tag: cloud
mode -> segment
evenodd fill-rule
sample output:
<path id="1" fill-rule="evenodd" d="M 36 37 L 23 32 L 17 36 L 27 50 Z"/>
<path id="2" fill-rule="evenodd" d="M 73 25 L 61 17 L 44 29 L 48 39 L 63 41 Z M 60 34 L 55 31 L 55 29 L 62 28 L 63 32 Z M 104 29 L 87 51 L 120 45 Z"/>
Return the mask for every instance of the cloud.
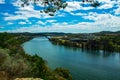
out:
<path id="1" fill-rule="evenodd" d="M 0 0 L 0 4 L 5 4 L 5 0 Z"/>
<path id="2" fill-rule="evenodd" d="M 120 19 L 120 17 L 119 16 L 115 16 L 108 13 L 109 14 L 105 13 L 107 14 L 99 14 L 95 12 L 91 12 L 87 15 L 83 16 L 84 19 L 87 19 L 95 21 L 102 21 L 106 22 L 107 21 L 114 22 L 118 22 Z"/>
<path id="3" fill-rule="evenodd" d="M 18 11 L 15 11 L 15 14 L 17 15 L 7 14 L 7 16 L 3 19 L 6 20 L 14 20 L 25 19 L 32 18 L 30 17 L 40 18 L 39 11 L 36 11 L 34 10 L 32 5 L 24 7 L 20 7 Z"/>
<path id="4" fill-rule="evenodd" d="M 89 15 L 87 13 L 83 13 L 77 12 L 79 13 L 70 13 L 73 15 L 78 16 L 82 16 Z"/>
<path id="5" fill-rule="evenodd" d="M 34 25 L 31 27 L 25 27 L 19 28 L 15 30 L 10 30 L 7 32 L 34 32 L 32 33 L 37 32 L 58 32 L 73 33 L 80 33 L 89 32 L 87 33 L 92 32 L 107 31 L 105 30 L 110 31 L 116 31 L 120 30 L 120 25 L 119 27 L 120 23 L 118 23 L 117 22 L 115 23 L 114 24 L 110 22 L 108 22 L 102 23 L 105 21 L 99 21 L 101 22 L 97 21 L 95 22 L 80 22 L 76 24 L 68 24 L 64 22 L 62 23 L 54 23 L 52 26 L 48 26 L 44 27 L 38 25 Z M 115 24 L 117 23 L 117 25 Z"/>
<path id="6" fill-rule="evenodd" d="M 95 12 L 89 12 L 91 13 L 87 13 L 89 14 L 82 17 L 85 19 L 87 19 L 95 21 L 100 21 L 108 19 L 109 19 L 113 16 L 110 14 L 99 14 Z"/>
<path id="7" fill-rule="evenodd" d="M 74 28 L 74 26 L 72 29 L 72 26 L 68 27 L 70 26 L 66 26 L 62 24 L 63 25 L 59 24 L 55 24 L 54 26 L 45 26 L 47 27 L 36 26 L 34 25 L 33 27 L 29 27 L 28 29 L 28 27 L 24 27 L 14 30 L 8 30 L 8 32 L 72 32 L 70 31 L 76 32 L 76 29 L 77 30 L 81 28 L 79 27 L 78 26 Z M 75 30 L 75 31 L 74 31 L 74 30 Z"/>
<path id="8" fill-rule="evenodd" d="M 17 24 L 19 24 L 23 25 L 24 24 L 28 24 L 26 22 L 22 22 L 22 21 Z"/>
<path id="9" fill-rule="evenodd" d="M 68 23 L 66 22 L 61 23 L 64 25 L 68 25 Z"/>
<path id="10" fill-rule="evenodd" d="M 69 12 L 80 10 L 89 10 L 94 8 L 90 6 L 89 7 L 81 6 L 83 3 L 79 1 L 70 1 L 72 2 L 68 2 L 67 1 L 68 5 L 65 9 L 64 11 Z"/>
<path id="11" fill-rule="evenodd" d="M 119 4 L 119 0 L 100 0 L 98 1 L 102 4 L 97 8 L 100 9 L 107 9 L 112 8 L 116 5 L 114 4 Z"/>
<path id="12" fill-rule="evenodd" d="M 105 4 L 100 6 L 98 9 L 108 9 L 113 7 L 113 4 L 109 3 L 110 4 Z"/>
<path id="13" fill-rule="evenodd" d="M 45 23 L 41 21 L 38 21 L 37 24 L 45 25 Z"/>
<path id="14" fill-rule="evenodd" d="M 65 17 L 67 15 L 65 13 L 58 11 L 55 16 L 56 17 Z"/>
<path id="15" fill-rule="evenodd" d="M 119 16 L 115 16 L 110 14 L 100 14 L 92 12 L 87 15 L 89 16 L 85 16 L 82 18 L 87 19 L 95 21 L 93 22 L 92 26 L 96 26 L 96 29 L 98 27 L 102 27 L 104 31 L 105 29 L 108 30 L 109 30 L 109 27 L 111 31 L 114 27 L 114 30 L 116 27 L 116 30 L 120 30 L 120 25 L 119 20 L 120 22 L 120 17 Z M 86 26 L 88 26 L 92 25 L 90 23 L 89 25 Z M 112 28 L 112 29 L 111 30 L 111 28 Z"/>
<path id="16" fill-rule="evenodd" d="M 120 13 L 120 7 L 119 7 L 115 10 L 115 14 L 119 15 Z"/>
<path id="17" fill-rule="evenodd" d="M 84 2 L 85 6 L 81 6 L 84 4 L 82 2 L 78 1 L 70 1 L 66 2 L 68 3 L 68 5 L 65 9 L 64 11 L 68 12 L 72 15 L 81 16 L 83 15 L 83 13 L 81 14 L 80 12 L 76 13 L 76 11 L 74 14 L 74 11 L 82 10 L 87 11 L 91 10 L 92 12 L 93 8 L 94 10 L 95 8 L 97 13 L 97 10 L 102 9 L 111 9 L 112 12 L 112 8 L 115 7 L 120 6 L 120 0 L 97 0 L 100 2 L 100 6 L 96 8 L 92 7 L 91 7 L 89 3 L 85 3 Z M 119 7 L 118 10 L 115 12 L 118 13 L 119 11 Z M 102 13 L 102 12 L 101 11 L 101 13 Z M 85 14 L 84 13 L 84 15 L 85 15 Z"/>
<path id="18" fill-rule="evenodd" d="M 8 25 L 12 25 L 14 23 L 12 22 L 8 22 Z"/>
<path id="19" fill-rule="evenodd" d="M 40 11 L 39 10 L 35 10 L 33 5 L 31 5 L 23 7 L 19 4 L 23 3 L 21 2 L 19 0 L 15 2 L 14 1 L 13 6 L 17 7 L 18 10 L 14 12 L 16 14 L 6 14 L 5 12 L 4 16 L 5 14 L 4 20 L 26 20 L 30 18 L 41 18 L 39 19 L 45 18 L 43 19 L 47 18 L 51 18 L 52 16 L 47 15 L 49 14 L 44 13 L 40 13 Z"/>
<path id="20" fill-rule="evenodd" d="M 28 24 L 32 24 L 33 23 L 28 20 L 26 20 L 24 21 Z"/>
<path id="21" fill-rule="evenodd" d="M 47 20 L 46 22 L 52 23 L 56 22 L 56 20 Z"/>
<path id="22" fill-rule="evenodd" d="M 48 23 L 54 24 L 52 23 L 58 22 L 55 20 L 46 20 L 45 22 L 39 21 L 38 20 L 37 24 L 46 25 Z"/>
<path id="23" fill-rule="evenodd" d="M 68 2 L 67 1 L 68 5 L 65 9 L 65 11 L 69 12 L 79 10 L 80 8 L 80 2 L 73 1 L 75 2 Z"/>
<path id="24" fill-rule="evenodd" d="M 35 7 L 32 5 L 27 6 L 23 7 L 20 6 L 20 3 L 14 2 L 13 4 L 18 10 L 15 11 L 14 14 L 7 13 L 4 13 L 4 20 L 9 21 L 8 25 L 9 24 L 12 24 L 9 22 L 13 22 L 10 20 L 22 20 L 17 24 L 30 24 L 28 28 L 27 25 L 24 27 L 19 27 L 16 29 L 15 27 L 15 30 L 8 30 L 8 32 L 42 32 L 72 32 L 76 33 L 85 32 L 94 32 L 108 30 L 113 31 L 120 30 L 120 25 L 119 20 L 120 22 L 120 16 L 118 16 L 120 13 L 120 8 L 117 2 L 120 1 L 120 0 L 116 1 L 116 2 L 113 0 L 99 0 L 99 1 L 101 4 L 101 6 L 94 9 L 92 8 L 94 7 L 87 6 L 89 7 L 85 6 L 83 7 L 81 2 L 79 1 L 72 1 L 67 2 L 68 4 L 68 5 L 64 10 L 60 11 L 57 12 L 54 17 L 48 15 L 44 13 L 40 13 L 40 11 L 39 10 L 35 10 Z M 118 8 L 114 10 L 115 14 L 110 13 L 106 12 L 105 13 L 106 9 L 103 13 L 104 8 L 105 9 L 113 8 L 114 7 Z M 65 22 L 64 19 L 66 20 L 66 17 L 70 17 L 69 16 L 71 17 L 67 19 L 70 19 L 68 22 Z M 90 20 L 94 21 L 93 22 L 89 22 L 89 21 Z M 99 9 L 103 9 L 103 10 L 99 11 Z M 82 16 L 83 20 L 80 20 L 81 18 Z M 31 22 L 35 22 L 36 24 L 35 26 L 34 23 Z M 109 9 L 112 11 L 113 11 L 113 9 Z M 32 19 L 32 18 L 36 18 L 37 19 Z M 71 15 L 67 14 L 70 13 Z M 44 20 L 45 22 L 41 21 Z M 85 21 L 88 21 L 88 22 L 84 22 Z M 74 20 L 71 20 L 73 19 L 74 17 Z M 62 18 L 57 18 L 60 17 Z M 59 20 L 62 19 L 64 20 Z M 50 25 L 48 24 L 51 23 Z M 45 27 L 42 26 L 44 25 Z M 86 3 L 85 5 L 87 5 Z M 79 17 L 80 19 L 78 19 Z M 84 21 L 82 22 L 80 21 Z M 115 5 L 116 4 L 118 5 Z M 82 12 L 79 12 L 80 11 Z M 48 18 L 50 19 L 47 19 Z M 74 21 L 75 20 L 77 21 Z"/>

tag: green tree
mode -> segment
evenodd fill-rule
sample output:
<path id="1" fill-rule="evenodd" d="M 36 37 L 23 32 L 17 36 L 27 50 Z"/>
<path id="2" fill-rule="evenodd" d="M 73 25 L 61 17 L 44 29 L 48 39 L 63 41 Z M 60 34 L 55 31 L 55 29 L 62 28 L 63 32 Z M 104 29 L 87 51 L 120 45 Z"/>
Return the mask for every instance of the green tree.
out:
<path id="1" fill-rule="evenodd" d="M 57 68 L 53 71 L 55 71 L 55 73 L 61 76 L 67 80 L 72 80 L 72 76 L 70 74 L 69 70 L 62 68 Z"/>
<path id="2" fill-rule="evenodd" d="M 21 4 L 22 7 L 25 7 L 27 4 L 27 6 L 31 4 L 31 2 L 36 5 L 39 4 L 44 6 L 44 10 L 39 11 L 41 12 L 44 12 L 49 14 L 50 16 L 54 16 L 54 13 L 59 10 L 62 9 L 66 8 L 67 4 L 68 5 L 66 1 L 68 0 L 20 0 L 24 3 Z M 84 5 L 84 2 L 87 2 L 91 4 L 91 6 L 95 7 L 100 6 L 100 3 L 98 1 L 94 0 L 79 0 L 83 2 Z"/>

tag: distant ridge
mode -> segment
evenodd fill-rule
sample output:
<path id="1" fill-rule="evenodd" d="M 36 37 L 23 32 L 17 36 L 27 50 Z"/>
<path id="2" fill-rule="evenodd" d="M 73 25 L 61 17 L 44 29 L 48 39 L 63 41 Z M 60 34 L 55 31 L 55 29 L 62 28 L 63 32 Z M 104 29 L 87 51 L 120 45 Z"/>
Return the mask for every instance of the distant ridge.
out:
<path id="1" fill-rule="evenodd" d="M 107 34 L 120 34 L 120 31 L 114 31 L 116 32 L 110 31 L 100 31 L 102 32 L 93 33 L 96 34 L 104 34 L 102 35 Z"/>
<path id="2" fill-rule="evenodd" d="M 120 33 L 120 31 L 112 32 L 114 31 L 102 31 L 99 33 Z"/>
<path id="3" fill-rule="evenodd" d="M 32 36 L 61 36 L 73 34 L 94 34 L 103 35 L 107 34 L 111 34 L 115 35 L 113 34 L 120 35 L 120 31 L 100 31 L 102 32 L 98 32 L 88 33 L 70 33 L 56 32 L 41 32 L 37 33 L 39 32 L 36 33 L 24 32 L 12 33 L 10 34 L 19 35 Z"/>

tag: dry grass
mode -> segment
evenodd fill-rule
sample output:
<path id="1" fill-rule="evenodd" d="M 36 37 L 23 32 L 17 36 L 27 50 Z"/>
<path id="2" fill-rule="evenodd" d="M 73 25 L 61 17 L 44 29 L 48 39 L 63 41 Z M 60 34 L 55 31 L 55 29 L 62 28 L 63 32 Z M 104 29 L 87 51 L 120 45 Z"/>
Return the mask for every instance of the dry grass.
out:
<path id="1" fill-rule="evenodd" d="M 5 72 L 4 71 L 0 71 L 0 80 L 8 80 L 8 78 Z"/>
<path id="2" fill-rule="evenodd" d="M 44 79 L 36 78 L 17 78 L 15 79 L 13 80 L 42 80 Z"/>

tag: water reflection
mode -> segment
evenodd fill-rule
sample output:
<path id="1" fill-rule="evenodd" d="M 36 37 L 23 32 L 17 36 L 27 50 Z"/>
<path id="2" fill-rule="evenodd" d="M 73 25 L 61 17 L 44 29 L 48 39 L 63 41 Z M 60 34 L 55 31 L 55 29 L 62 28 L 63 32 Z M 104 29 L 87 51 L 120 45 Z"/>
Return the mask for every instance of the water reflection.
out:
<path id="1" fill-rule="evenodd" d="M 108 57 L 112 55 L 114 56 L 116 54 L 113 52 L 109 52 L 101 50 L 96 50 L 90 49 L 80 48 L 69 46 L 65 46 L 57 43 L 51 42 L 53 45 L 58 46 L 64 47 L 66 49 L 70 49 L 74 51 L 82 50 L 80 51 L 82 52 L 93 55 L 94 56 L 99 56 Z"/>

